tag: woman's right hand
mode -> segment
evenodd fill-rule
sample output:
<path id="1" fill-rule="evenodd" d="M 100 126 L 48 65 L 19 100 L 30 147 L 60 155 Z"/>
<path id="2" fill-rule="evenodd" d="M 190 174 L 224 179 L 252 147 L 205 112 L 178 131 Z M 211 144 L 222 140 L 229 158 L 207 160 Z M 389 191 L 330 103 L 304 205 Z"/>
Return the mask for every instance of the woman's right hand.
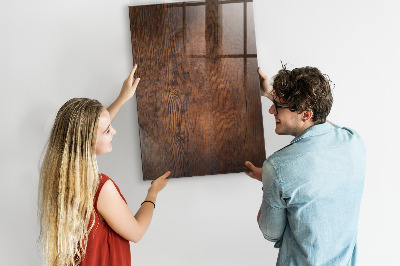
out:
<path id="1" fill-rule="evenodd" d="M 167 172 L 158 178 L 152 181 L 151 183 L 151 187 L 149 188 L 149 192 L 153 192 L 157 193 L 163 189 L 166 185 L 168 181 L 168 176 L 172 173 L 169 171 Z"/>

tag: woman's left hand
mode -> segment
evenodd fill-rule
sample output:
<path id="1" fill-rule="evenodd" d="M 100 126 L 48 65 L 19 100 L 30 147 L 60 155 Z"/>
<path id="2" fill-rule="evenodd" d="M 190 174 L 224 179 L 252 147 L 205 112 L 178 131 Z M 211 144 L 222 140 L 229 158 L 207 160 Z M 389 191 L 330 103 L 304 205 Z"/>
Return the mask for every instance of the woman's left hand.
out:
<path id="1" fill-rule="evenodd" d="M 130 74 L 124 82 L 119 96 L 123 102 L 125 102 L 132 98 L 135 93 L 135 92 L 140 80 L 140 78 L 138 78 L 134 79 L 134 74 L 137 68 L 137 64 L 135 64 Z"/>

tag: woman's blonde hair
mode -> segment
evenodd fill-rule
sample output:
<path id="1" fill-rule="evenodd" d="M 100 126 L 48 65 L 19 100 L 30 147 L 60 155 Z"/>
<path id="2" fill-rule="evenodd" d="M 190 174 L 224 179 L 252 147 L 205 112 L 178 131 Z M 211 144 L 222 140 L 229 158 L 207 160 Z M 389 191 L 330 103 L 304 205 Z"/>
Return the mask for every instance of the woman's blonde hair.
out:
<path id="1" fill-rule="evenodd" d="M 65 103 L 58 112 L 46 148 L 46 152 L 41 165 L 40 175 L 38 205 L 40 224 L 40 238 L 43 242 L 45 261 L 46 265 L 78 265 L 81 261 L 86 249 L 88 236 L 94 224 L 94 210 L 93 201 L 99 182 L 96 155 L 96 147 L 98 123 L 103 106 L 98 101 L 85 98 L 74 98 Z"/>

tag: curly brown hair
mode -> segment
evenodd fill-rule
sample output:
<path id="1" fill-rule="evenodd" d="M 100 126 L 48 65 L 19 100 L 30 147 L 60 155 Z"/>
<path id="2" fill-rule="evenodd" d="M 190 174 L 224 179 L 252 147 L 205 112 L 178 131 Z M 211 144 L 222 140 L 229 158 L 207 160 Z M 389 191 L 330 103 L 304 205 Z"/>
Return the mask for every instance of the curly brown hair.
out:
<path id="1" fill-rule="evenodd" d="M 296 111 L 300 113 L 308 109 L 311 109 L 313 113 L 312 120 L 315 124 L 320 124 L 326 122 L 326 118 L 331 110 L 333 99 L 330 85 L 331 81 L 327 75 L 321 73 L 317 68 L 308 66 L 291 70 L 287 70 L 285 66 L 277 73 L 273 79 L 274 96 L 280 99 L 284 104 L 289 106 L 291 111 Z"/>

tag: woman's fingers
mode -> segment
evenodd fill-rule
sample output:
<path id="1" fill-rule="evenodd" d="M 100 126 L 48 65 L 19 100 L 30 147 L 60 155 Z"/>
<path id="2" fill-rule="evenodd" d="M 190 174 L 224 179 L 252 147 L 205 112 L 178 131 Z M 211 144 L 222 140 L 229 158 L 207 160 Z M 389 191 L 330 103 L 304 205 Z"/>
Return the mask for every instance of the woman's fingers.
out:
<path id="1" fill-rule="evenodd" d="M 168 171 L 161 176 L 159 177 L 162 179 L 167 179 L 168 177 L 171 173 L 171 171 Z"/>
<path id="2" fill-rule="evenodd" d="M 137 68 L 137 64 L 135 64 L 130 74 L 130 77 L 132 77 L 132 79 Z"/>
<path id="3" fill-rule="evenodd" d="M 136 78 L 132 86 L 132 87 L 136 88 L 138 86 L 140 79 L 141 78 Z"/>

